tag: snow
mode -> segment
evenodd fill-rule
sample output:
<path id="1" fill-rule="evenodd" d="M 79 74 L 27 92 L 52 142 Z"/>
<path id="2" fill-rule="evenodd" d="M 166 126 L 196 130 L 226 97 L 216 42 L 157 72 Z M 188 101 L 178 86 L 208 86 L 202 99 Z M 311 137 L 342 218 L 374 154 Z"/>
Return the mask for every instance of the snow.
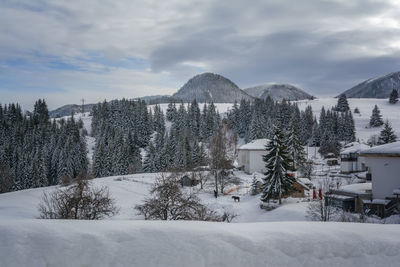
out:
<path id="1" fill-rule="evenodd" d="M 369 155 L 367 154 L 388 154 L 393 155 L 400 156 L 400 141 L 396 142 L 383 145 L 378 146 L 364 150 L 361 151 L 361 153 L 367 156 Z"/>
<path id="2" fill-rule="evenodd" d="M 249 143 L 243 145 L 238 148 L 238 149 L 243 150 L 265 150 L 266 148 L 266 146 L 269 141 L 268 139 L 258 139 L 254 140 Z"/>
<path id="3" fill-rule="evenodd" d="M 281 206 L 269 212 L 259 208 L 259 195 L 251 196 L 248 191 L 253 176 L 237 172 L 244 184 L 230 195 L 222 195 L 215 200 L 210 188 L 199 191 L 199 188 L 187 188 L 183 190 L 198 191 L 201 201 L 217 211 L 228 211 L 238 215 L 233 224 L 222 223 L 179 221 L 146 221 L 132 208 L 148 196 L 148 192 L 157 175 L 150 173 L 92 179 L 93 186 L 107 186 L 121 211 L 117 216 L 101 221 L 47 220 L 36 219 L 38 215 L 37 206 L 44 191 L 51 192 L 57 186 L 0 194 L 0 266 L 173 266 L 306 266 L 396 266 L 400 259 L 400 228 L 396 225 L 307 222 L 305 216 L 307 207 L 309 202 L 304 199 L 287 198 Z M 234 202 L 230 196 L 237 195 L 241 197 L 240 202 Z"/>
<path id="4" fill-rule="evenodd" d="M 363 203 L 367 204 L 368 203 L 383 205 L 386 205 L 390 203 L 390 200 L 384 199 L 373 199 L 372 201 L 370 200 L 363 200 Z"/>
<path id="5" fill-rule="evenodd" d="M 341 189 L 342 191 L 354 193 L 364 193 L 368 190 L 372 190 L 372 183 L 368 182 L 369 183 L 359 183 L 342 186 Z"/>
<path id="6" fill-rule="evenodd" d="M 400 228 L 396 225 L 377 225 L 371 224 L 291 222 L 230 224 L 224 223 L 189 222 L 135 221 L 72 221 L 50 220 L 13 220 L 11 221 L 0 221 L 0 250 L 1 266 L 141 266 L 324 266 L 396 266 L 400 260 Z"/>
<path id="7" fill-rule="evenodd" d="M 395 189 L 394 191 L 393 189 L 393 194 L 396 195 L 400 195 L 400 189 Z"/>
<path id="8" fill-rule="evenodd" d="M 363 150 L 370 148 L 368 145 L 357 142 L 354 142 L 347 144 L 341 152 L 341 154 L 359 153 L 362 149 Z"/>

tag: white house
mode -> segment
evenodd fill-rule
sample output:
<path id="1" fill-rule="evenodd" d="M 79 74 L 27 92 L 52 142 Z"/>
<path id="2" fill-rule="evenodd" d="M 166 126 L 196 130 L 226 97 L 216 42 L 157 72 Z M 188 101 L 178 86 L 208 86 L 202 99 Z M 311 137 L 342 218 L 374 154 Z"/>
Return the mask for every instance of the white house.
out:
<path id="1" fill-rule="evenodd" d="M 341 152 L 340 154 L 341 164 L 340 162 L 341 172 L 344 173 L 361 172 L 366 170 L 365 160 L 363 157 L 359 157 L 360 151 L 363 150 L 367 149 L 370 147 L 367 145 L 356 142 L 352 142 L 352 143 L 347 144 Z"/>
<path id="2" fill-rule="evenodd" d="M 360 156 L 364 157 L 368 169 L 371 174 L 372 184 L 372 195 L 373 199 L 380 199 L 393 198 L 394 196 L 393 191 L 400 188 L 400 142 L 395 142 L 387 144 L 378 146 L 364 150 L 360 151 Z"/>
<path id="3" fill-rule="evenodd" d="M 263 173 L 265 172 L 265 163 L 263 160 L 263 156 L 267 154 L 266 146 L 269 141 L 268 139 L 256 139 L 251 142 L 241 146 L 238 149 L 238 166 L 243 168 L 245 172 L 250 173 L 258 172 Z"/>

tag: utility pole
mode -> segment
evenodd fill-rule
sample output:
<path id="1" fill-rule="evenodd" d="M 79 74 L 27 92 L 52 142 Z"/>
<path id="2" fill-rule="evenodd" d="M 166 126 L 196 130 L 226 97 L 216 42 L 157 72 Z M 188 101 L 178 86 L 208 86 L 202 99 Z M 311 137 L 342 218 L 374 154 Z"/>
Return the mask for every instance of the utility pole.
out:
<path id="1" fill-rule="evenodd" d="M 81 111 L 83 115 L 84 113 L 84 101 L 85 101 L 82 97 L 81 102 L 82 100 L 82 106 Z"/>

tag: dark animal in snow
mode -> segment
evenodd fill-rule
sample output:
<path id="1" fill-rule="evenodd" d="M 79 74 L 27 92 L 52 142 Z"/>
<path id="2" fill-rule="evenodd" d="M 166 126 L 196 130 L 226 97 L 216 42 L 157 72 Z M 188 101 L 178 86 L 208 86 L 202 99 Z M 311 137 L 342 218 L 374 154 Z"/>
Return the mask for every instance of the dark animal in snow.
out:
<path id="1" fill-rule="evenodd" d="M 236 202 L 240 202 L 240 197 L 238 196 L 232 196 L 232 200 L 233 198 L 235 202 L 238 201 Z"/>

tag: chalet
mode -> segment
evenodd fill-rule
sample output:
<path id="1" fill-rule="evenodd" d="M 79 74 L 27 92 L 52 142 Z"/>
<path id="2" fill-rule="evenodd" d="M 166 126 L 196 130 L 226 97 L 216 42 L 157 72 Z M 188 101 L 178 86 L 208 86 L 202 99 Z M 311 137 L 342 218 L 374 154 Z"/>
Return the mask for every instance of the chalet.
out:
<path id="1" fill-rule="evenodd" d="M 326 196 L 326 200 L 328 204 L 337 206 L 349 211 L 360 212 L 364 212 L 367 214 L 374 214 L 383 217 L 390 216 L 395 209 L 399 209 L 400 167 L 400 142 L 391 143 L 362 150 L 359 153 L 359 157 L 363 157 L 368 168 L 369 176 L 371 179 L 371 183 L 349 185 L 347 188 L 342 188 L 338 190 L 331 190 Z"/>
<path id="2" fill-rule="evenodd" d="M 297 179 L 293 185 L 293 189 L 289 196 L 295 198 L 302 198 L 307 197 L 307 192 L 309 192 L 311 188 L 304 184 L 301 180 Z"/>
<path id="3" fill-rule="evenodd" d="M 343 186 L 339 189 L 332 189 L 327 193 L 325 195 L 325 200 L 328 205 L 336 207 L 345 210 L 343 211 L 362 213 L 364 210 L 364 202 L 372 200 L 372 194 L 371 192 L 372 184 L 369 182 L 365 183 L 353 184 Z"/>
<path id="4" fill-rule="evenodd" d="M 341 171 L 342 173 L 346 173 L 361 172 L 366 171 L 365 159 L 364 158 L 359 156 L 361 150 L 367 149 L 370 147 L 367 145 L 356 142 L 352 142 L 352 143 L 347 144 L 341 152 L 340 155 L 340 163 Z"/>
<path id="5" fill-rule="evenodd" d="M 400 142 L 395 142 L 387 144 L 378 146 L 364 150 L 360 151 L 360 156 L 364 157 L 368 170 L 371 175 L 372 185 L 372 193 L 374 199 L 380 199 L 393 198 L 394 196 L 393 191 L 400 188 Z"/>
<path id="6" fill-rule="evenodd" d="M 238 166 L 242 168 L 247 173 L 252 173 L 256 172 L 265 173 L 265 163 L 263 160 L 263 156 L 267 154 L 266 146 L 269 141 L 268 139 L 256 139 L 256 140 L 241 146 L 238 149 Z"/>

